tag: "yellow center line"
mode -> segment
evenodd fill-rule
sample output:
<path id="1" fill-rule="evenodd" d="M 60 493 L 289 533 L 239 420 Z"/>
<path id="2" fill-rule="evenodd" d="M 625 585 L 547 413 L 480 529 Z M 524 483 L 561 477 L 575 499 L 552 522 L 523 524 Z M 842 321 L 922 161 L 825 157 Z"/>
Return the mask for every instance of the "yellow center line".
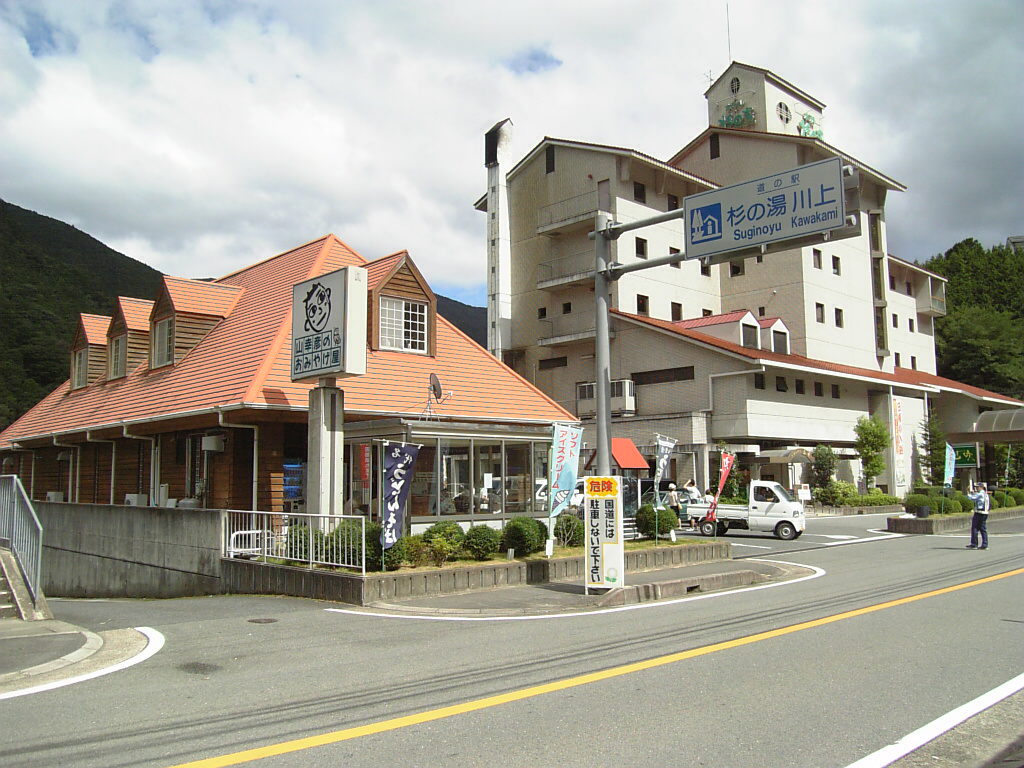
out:
<path id="1" fill-rule="evenodd" d="M 414 714 L 353 727 L 177 765 L 171 768 L 221 768 L 376 734 L 451 717 L 634 673 L 693 658 L 747 645 L 852 618 L 981 585 L 1024 573 L 1024 567 L 999 574 L 878 604 L 731 640 L 569 678 Z"/>

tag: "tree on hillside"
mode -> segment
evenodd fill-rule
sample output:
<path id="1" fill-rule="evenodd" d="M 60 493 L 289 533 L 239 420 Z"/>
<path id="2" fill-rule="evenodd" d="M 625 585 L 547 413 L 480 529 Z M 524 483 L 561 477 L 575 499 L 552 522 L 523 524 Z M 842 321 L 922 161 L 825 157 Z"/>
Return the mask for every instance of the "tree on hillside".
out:
<path id="1" fill-rule="evenodd" d="M 996 245 L 986 249 L 974 238 L 968 238 L 956 244 L 943 254 L 932 257 L 922 266 L 947 278 L 947 306 L 950 311 L 970 306 L 980 306 L 1012 313 L 1016 317 L 1024 317 L 1024 253 L 1002 245 Z"/>
<path id="2" fill-rule="evenodd" d="M 954 310 L 937 324 L 936 342 L 939 373 L 955 380 L 1016 397 L 1024 391 L 1024 345 L 1021 340 L 1019 320 L 1009 312 L 981 306 L 967 306 Z"/>
<path id="3" fill-rule="evenodd" d="M 882 454 L 889 445 L 890 436 L 887 427 L 878 418 L 860 416 L 857 421 L 854 429 L 856 436 L 854 446 L 861 460 L 865 482 L 868 487 L 873 485 L 874 478 L 881 474 L 885 469 L 885 463 Z"/>

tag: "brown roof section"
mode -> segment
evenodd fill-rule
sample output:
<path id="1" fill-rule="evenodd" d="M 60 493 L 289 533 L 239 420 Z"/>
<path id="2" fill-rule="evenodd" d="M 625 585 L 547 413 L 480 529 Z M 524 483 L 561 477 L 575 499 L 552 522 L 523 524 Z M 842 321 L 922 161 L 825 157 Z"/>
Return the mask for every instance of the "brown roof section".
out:
<path id="1" fill-rule="evenodd" d="M 126 327 L 130 331 L 149 332 L 149 319 L 154 303 L 148 300 L 119 296 L 117 302 L 120 312 L 124 318 Z"/>
<path id="2" fill-rule="evenodd" d="M 916 370 L 896 368 L 894 373 L 869 369 L 810 358 L 798 355 L 779 353 L 764 349 L 753 349 L 690 329 L 679 327 L 678 323 L 626 313 L 618 310 L 611 310 L 612 315 L 671 332 L 700 343 L 756 361 L 781 363 L 817 369 L 822 371 L 868 378 L 898 386 L 923 386 L 962 392 L 979 398 L 996 399 L 1009 404 L 1019 404 L 1023 402 L 1010 397 Z"/>
<path id="3" fill-rule="evenodd" d="M 220 407 L 307 408 L 310 384 L 290 382 L 290 351 L 292 284 L 347 266 L 366 266 L 365 260 L 334 235 L 329 235 L 221 278 L 214 286 L 232 289 L 215 294 L 235 297 L 235 307 L 177 364 L 152 370 L 142 365 L 124 377 L 71 391 L 67 381 L 0 434 L 0 448 L 20 438 L 76 431 L 129 421 L 155 421 L 192 412 L 211 411 Z M 345 412 L 378 416 L 423 414 L 430 372 L 437 374 L 452 398 L 433 407 L 439 418 L 542 423 L 578 420 L 439 316 L 435 357 L 404 352 L 368 351 L 366 375 L 338 380 L 346 393 Z M 208 307 L 196 306 L 193 311 L 210 315 Z M 177 281 L 190 285 L 198 281 Z"/>
<path id="4" fill-rule="evenodd" d="M 748 310 L 736 310 L 726 313 L 706 316 L 675 321 L 674 325 L 681 328 L 693 328 L 732 323 L 737 322 L 748 314 Z"/>
<path id="5" fill-rule="evenodd" d="M 403 250 L 370 262 L 366 264 L 368 288 L 371 290 L 379 285 L 387 276 L 391 274 L 404 258 L 408 257 L 408 252 Z"/>
<path id="6" fill-rule="evenodd" d="M 87 344 L 92 345 L 101 345 L 105 346 L 107 343 L 107 331 L 110 325 L 111 317 L 84 313 L 80 313 L 80 323 Z"/>
<path id="7" fill-rule="evenodd" d="M 241 289 L 236 286 L 169 276 L 164 276 L 164 285 L 175 311 L 184 313 L 197 314 L 219 317 L 227 317 L 235 306 L 241 294 Z"/>

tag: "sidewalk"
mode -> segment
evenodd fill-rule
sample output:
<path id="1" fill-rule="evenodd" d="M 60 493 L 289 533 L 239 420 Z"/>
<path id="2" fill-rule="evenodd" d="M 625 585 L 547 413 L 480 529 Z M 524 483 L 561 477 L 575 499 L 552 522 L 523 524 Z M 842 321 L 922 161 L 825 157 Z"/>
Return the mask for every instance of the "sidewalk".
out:
<path id="1" fill-rule="evenodd" d="M 45 676 L 84 661 L 102 648 L 103 640 L 93 632 L 74 625 L 52 619 L 36 621 L 24 621 L 14 618 L 0 619 L 0 693 L 24 687 Z"/>

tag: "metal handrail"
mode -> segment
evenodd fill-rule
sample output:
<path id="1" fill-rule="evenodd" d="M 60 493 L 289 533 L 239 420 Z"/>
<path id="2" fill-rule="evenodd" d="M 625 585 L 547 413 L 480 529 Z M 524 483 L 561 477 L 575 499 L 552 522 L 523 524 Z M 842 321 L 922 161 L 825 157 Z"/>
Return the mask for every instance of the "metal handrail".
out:
<path id="1" fill-rule="evenodd" d="M 31 501 L 17 475 L 0 475 L 0 540 L 5 541 L 10 548 L 18 565 L 34 604 L 38 604 L 41 591 L 42 528 Z"/>

